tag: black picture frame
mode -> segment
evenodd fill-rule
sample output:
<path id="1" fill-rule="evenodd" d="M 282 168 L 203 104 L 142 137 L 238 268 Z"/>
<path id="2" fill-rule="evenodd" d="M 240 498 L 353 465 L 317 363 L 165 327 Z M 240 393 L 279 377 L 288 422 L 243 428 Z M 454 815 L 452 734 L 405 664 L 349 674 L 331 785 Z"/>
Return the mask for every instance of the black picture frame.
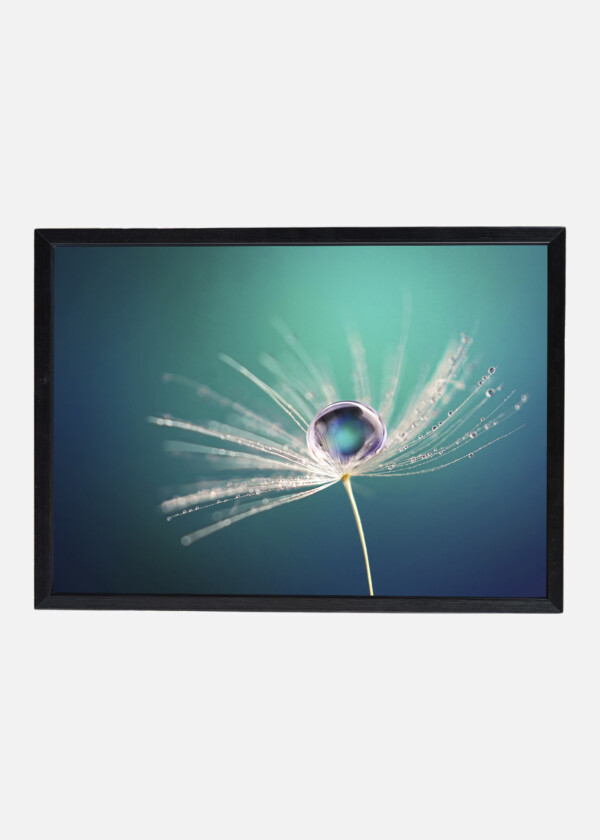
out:
<path id="1" fill-rule="evenodd" d="M 35 609 L 205 610 L 371 612 L 481 612 L 559 613 L 563 611 L 563 507 L 565 256 L 566 232 L 564 227 L 446 228 L 407 228 L 173 229 L 41 229 L 35 231 Z M 547 422 L 547 597 L 527 598 L 256 596 L 126 594 L 60 594 L 53 592 L 52 524 L 53 416 L 53 290 L 54 248 L 63 245 L 271 245 L 286 245 L 477 244 L 527 244 L 546 245 L 548 249 L 548 391 Z"/>

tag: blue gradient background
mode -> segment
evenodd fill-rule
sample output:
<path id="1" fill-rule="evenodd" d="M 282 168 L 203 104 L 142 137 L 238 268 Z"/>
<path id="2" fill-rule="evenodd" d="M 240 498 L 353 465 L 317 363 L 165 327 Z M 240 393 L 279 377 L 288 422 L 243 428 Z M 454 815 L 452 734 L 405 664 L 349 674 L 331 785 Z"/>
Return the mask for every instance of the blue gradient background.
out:
<path id="1" fill-rule="evenodd" d="M 193 515 L 167 523 L 156 507 L 172 486 L 191 479 L 190 464 L 165 455 L 161 443 L 178 435 L 146 423 L 146 416 L 168 413 L 199 422 L 210 419 L 210 409 L 184 390 L 160 381 L 165 371 L 185 375 L 276 417 L 277 407 L 216 357 L 222 350 L 257 372 L 261 352 L 279 353 L 283 344 L 271 325 L 273 317 L 283 318 L 315 355 L 329 358 L 344 397 L 352 397 L 345 324 L 355 323 L 363 337 L 373 383 L 380 385 L 382 360 L 397 345 L 407 295 L 412 309 L 403 386 L 413 387 L 423 361 L 436 364 L 450 340 L 464 330 L 475 336 L 471 357 L 482 371 L 492 364 L 498 367 L 497 381 L 530 395 L 526 408 L 510 425 L 527 424 L 519 433 L 446 470 L 403 478 L 357 479 L 353 483 L 366 534 L 376 595 L 545 597 L 546 590 L 546 408 L 547 250 L 545 246 L 487 246 L 265 247 L 58 247 L 55 251 L 54 306 L 55 343 L 54 398 L 54 588 L 56 592 L 345 595 L 367 595 L 364 564 L 351 509 L 341 484 L 313 497 L 249 519 L 184 549 L 179 536 L 202 524 Z"/>

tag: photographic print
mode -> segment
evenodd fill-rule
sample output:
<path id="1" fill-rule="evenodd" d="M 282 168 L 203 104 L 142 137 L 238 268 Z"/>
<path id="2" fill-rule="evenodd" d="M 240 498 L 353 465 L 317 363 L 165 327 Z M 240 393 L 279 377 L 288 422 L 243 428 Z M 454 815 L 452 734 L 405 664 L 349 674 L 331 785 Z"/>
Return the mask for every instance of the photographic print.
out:
<path id="1" fill-rule="evenodd" d="M 47 481 L 48 495 L 38 499 L 37 560 L 38 606 L 282 609 L 490 609 L 561 609 L 560 544 L 562 485 L 549 497 L 549 433 L 560 443 L 554 463 L 562 481 L 562 415 L 549 432 L 549 399 L 562 411 L 560 354 L 558 380 L 549 383 L 549 330 L 554 322 L 556 352 L 561 348 L 563 229 L 543 229 L 396 231 L 38 232 L 37 272 L 38 494 Z M 49 384 L 46 403 L 39 373 L 47 364 Z M 557 295 L 548 285 L 554 270 Z"/>

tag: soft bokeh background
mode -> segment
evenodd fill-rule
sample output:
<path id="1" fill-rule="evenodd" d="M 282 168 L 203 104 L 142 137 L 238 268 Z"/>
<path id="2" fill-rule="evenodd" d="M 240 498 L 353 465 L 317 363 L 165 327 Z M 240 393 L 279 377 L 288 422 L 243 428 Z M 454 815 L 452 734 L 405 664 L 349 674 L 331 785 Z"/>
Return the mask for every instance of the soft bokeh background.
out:
<path id="1" fill-rule="evenodd" d="M 354 480 L 355 492 L 366 534 L 376 595 L 545 596 L 546 412 L 546 248 L 541 246 L 428 246 L 322 247 L 60 247 L 55 256 L 55 371 L 54 562 L 56 592 L 98 592 L 345 595 L 367 595 L 363 558 L 351 510 L 341 484 L 316 496 L 249 519 L 184 549 L 179 536 L 203 524 L 194 514 L 167 524 L 157 505 L 180 482 L 190 480 L 199 470 L 162 452 L 164 440 L 186 436 L 148 424 L 145 417 L 165 412 L 194 421 L 210 420 L 212 409 L 184 389 L 161 382 L 163 372 L 177 373 L 203 383 L 275 417 L 279 409 L 216 357 L 222 350 L 260 374 L 259 355 L 266 351 L 278 356 L 285 347 L 271 323 L 282 317 L 315 356 L 329 359 L 343 397 L 352 398 L 346 328 L 355 325 L 363 336 L 374 387 L 379 392 L 383 363 L 398 342 L 408 301 L 410 318 L 403 389 L 411 389 L 424 362 L 436 364 L 449 342 L 464 330 L 474 335 L 471 358 L 482 372 L 491 364 L 498 366 L 497 381 L 530 395 L 529 403 L 510 425 L 527 424 L 519 433 L 444 471 L 408 477 Z"/>

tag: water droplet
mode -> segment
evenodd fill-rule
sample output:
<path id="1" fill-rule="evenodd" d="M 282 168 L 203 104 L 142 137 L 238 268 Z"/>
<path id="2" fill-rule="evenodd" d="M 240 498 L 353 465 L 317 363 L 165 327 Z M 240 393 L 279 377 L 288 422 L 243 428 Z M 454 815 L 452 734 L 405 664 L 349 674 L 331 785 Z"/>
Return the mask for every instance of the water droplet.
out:
<path id="1" fill-rule="evenodd" d="M 495 373 L 496 368 L 492 366 L 488 370 L 489 374 L 491 374 Z"/>
<path id="2" fill-rule="evenodd" d="M 485 420 L 485 417 L 481 417 L 480 420 L 482 422 L 486 421 Z"/>
<path id="3" fill-rule="evenodd" d="M 521 403 L 525 403 L 527 402 L 529 397 L 528 396 L 527 394 L 523 394 L 521 397 Z"/>
<path id="4" fill-rule="evenodd" d="M 432 427 L 432 431 L 438 430 L 436 429 L 438 428 L 437 425 L 433 425 Z"/>
<path id="5" fill-rule="evenodd" d="M 416 459 L 413 455 L 413 457 L 411 457 L 411 463 L 413 463 L 417 460 Z"/>
<path id="6" fill-rule="evenodd" d="M 484 426 L 485 431 L 486 430 L 489 430 L 490 426 L 490 425 L 486 423 Z"/>
<path id="7" fill-rule="evenodd" d="M 423 435 L 421 434 L 419 434 L 418 438 L 419 440 L 423 438 Z"/>
<path id="8" fill-rule="evenodd" d="M 493 396 L 495 392 L 493 388 L 489 388 L 486 392 L 486 397 L 491 397 Z"/>
<path id="9" fill-rule="evenodd" d="M 516 403 L 514 407 L 515 411 L 519 411 L 521 408 L 521 407 L 520 403 Z"/>
<path id="10" fill-rule="evenodd" d="M 454 412 L 452 411 L 454 410 L 450 410 L 448 413 L 449 418 L 451 416 L 452 416 Z"/>
<path id="11" fill-rule="evenodd" d="M 488 378 L 487 374 L 485 374 L 482 376 L 482 380 L 485 382 Z"/>
<path id="12" fill-rule="evenodd" d="M 470 433 L 470 437 L 473 438 L 475 438 L 477 436 L 477 432 L 474 430 Z"/>
<path id="13" fill-rule="evenodd" d="M 480 379 L 478 382 L 478 386 L 481 386 L 483 384 L 483 380 Z"/>
<path id="14" fill-rule="evenodd" d="M 387 464 L 387 468 L 390 472 L 393 468 L 393 464 L 389 464 L 388 466 Z"/>
<path id="15" fill-rule="evenodd" d="M 318 413 L 311 423 L 307 432 L 307 445 L 315 460 L 345 465 L 354 460 L 363 461 L 381 451 L 385 445 L 387 438 L 386 428 L 379 414 L 372 408 L 359 402 L 348 401 L 331 404 Z"/>
<path id="16" fill-rule="evenodd" d="M 469 453 L 468 457 L 471 459 L 474 457 L 474 453 Z"/>

